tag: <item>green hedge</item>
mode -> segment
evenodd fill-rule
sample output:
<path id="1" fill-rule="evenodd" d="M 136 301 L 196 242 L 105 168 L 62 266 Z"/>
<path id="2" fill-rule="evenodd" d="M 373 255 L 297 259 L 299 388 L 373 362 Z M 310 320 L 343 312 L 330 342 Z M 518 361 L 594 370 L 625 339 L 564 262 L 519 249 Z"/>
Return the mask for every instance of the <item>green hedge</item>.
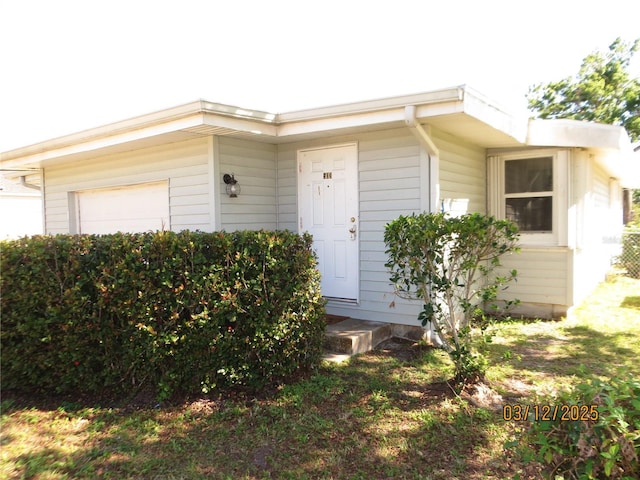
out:
<path id="1" fill-rule="evenodd" d="M 560 406 L 563 410 L 558 415 L 548 414 L 551 418 L 529 423 L 529 437 L 533 442 L 535 459 L 548 465 L 555 478 L 582 479 L 586 480 L 607 478 L 624 479 L 640 479 L 640 381 L 629 375 L 604 381 L 597 379 L 576 385 L 573 389 L 560 391 L 555 398 L 549 400 L 548 404 Z"/>
<path id="2" fill-rule="evenodd" d="M 310 236 L 283 232 L 260 232 L 208 233 L 183 231 L 95 236 L 78 235 L 38 236 L 0 244 L 2 329 L 1 336 L 2 388 L 64 392 L 119 392 L 152 385 L 161 399 L 179 391 L 207 391 L 217 386 L 240 385 L 259 387 L 320 361 L 324 326 L 324 309 Z"/>

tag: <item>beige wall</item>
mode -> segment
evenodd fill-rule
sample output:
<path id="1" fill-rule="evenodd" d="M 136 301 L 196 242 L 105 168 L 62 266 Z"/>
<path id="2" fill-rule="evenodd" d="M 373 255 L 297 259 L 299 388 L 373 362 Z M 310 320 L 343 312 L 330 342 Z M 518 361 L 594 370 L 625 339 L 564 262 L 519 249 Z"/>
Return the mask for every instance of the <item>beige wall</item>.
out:
<path id="1" fill-rule="evenodd" d="M 612 264 L 612 259 L 618 252 L 623 225 L 622 216 L 621 188 L 616 179 L 611 178 L 598 163 L 598 154 L 576 149 L 574 156 L 576 171 L 572 199 L 576 217 L 574 236 L 572 290 L 571 304 L 576 306 L 604 279 Z"/>
<path id="2" fill-rule="evenodd" d="M 519 300 L 520 304 L 510 312 L 515 315 L 523 315 L 528 317 L 553 318 L 566 314 L 571 287 L 572 250 L 563 247 L 549 248 L 531 248 L 523 247 L 520 252 L 511 254 L 501 259 L 502 267 L 498 273 L 505 274 L 513 269 L 517 270 L 517 281 L 509 284 L 508 288 L 500 293 L 500 300 Z"/>
<path id="3" fill-rule="evenodd" d="M 521 253 L 514 255 L 503 261 L 505 268 L 518 270 L 518 281 L 501 296 L 505 299 L 519 298 L 521 306 L 514 311 L 530 316 L 555 317 L 563 315 L 585 298 L 605 277 L 615 253 L 622 226 L 622 208 L 618 182 L 609 177 L 599 163 L 597 154 L 584 149 L 571 149 L 568 154 L 568 165 L 566 179 L 560 190 L 567 193 L 562 205 L 566 212 L 558 227 L 562 231 L 557 232 L 558 246 L 542 246 L 534 247 L 523 245 Z"/>
<path id="4" fill-rule="evenodd" d="M 416 139 L 406 127 L 375 132 L 280 145 L 277 150 L 278 172 L 278 227 L 297 231 L 298 226 L 296 194 L 297 190 L 296 154 L 299 149 L 326 146 L 349 142 L 358 142 L 358 155 L 360 230 L 360 300 L 358 305 L 330 304 L 326 307 L 330 313 L 372 320 L 419 325 L 417 318 L 421 304 L 396 298 L 389 281 L 389 273 L 384 265 L 387 260 L 383 235 L 385 225 L 399 216 L 421 211 L 422 206 L 427 205 L 429 197 L 429 160 Z M 464 199 L 468 211 L 485 211 L 485 188 L 486 166 L 484 149 L 460 142 L 446 133 L 435 131 L 432 136 L 440 151 L 441 197 Z"/>
<path id="5" fill-rule="evenodd" d="M 383 237 L 385 225 L 400 215 L 420 211 L 429 197 L 429 160 L 408 128 L 388 130 L 277 145 L 225 137 L 206 137 L 106 156 L 45 170 L 46 232 L 65 233 L 73 226 L 73 192 L 84 190 L 165 180 L 169 181 L 171 230 L 288 229 L 298 231 L 297 196 L 297 150 L 356 141 L 358 148 L 360 297 L 357 305 L 329 305 L 329 312 L 374 320 L 417 324 L 418 303 L 395 299 L 384 264 L 387 259 Z M 609 232 L 615 230 L 618 205 L 611 194 L 615 186 L 587 152 L 575 150 L 572 154 L 567 190 L 570 194 L 567 227 L 568 247 L 524 248 L 521 253 L 505 259 L 505 267 L 518 269 L 518 282 L 507 289 L 504 298 L 519 298 L 523 304 L 520 311 L 543 316 L 562 314 L 576 300 L 580 300 L 605 274 L 610 251 Z M 486 151 L 480 147 L 462 142 L 446 133 L 435 130 L 430 133 L 440 152 L 439 178 L 440 196 L 446 208 L 455 205 L 459 213 L 486 212 L 487 197 L 485 185 L 487 173 Z M 222 175 L 233 172 L 243 188 L 240 197 L 232 199 L 225 194 Z"/>
<path id="6" fill-rule="evenodd" d="M 73 192 L 146 183 L 164 180 L 169 182 L 170 230 L 178 231 L 186 229 L 208 231 L 219 229 L 232 230 L 245 228 L 254 229 L 277 229 L 276 194 L 276 165 L 275 146 L 271 145 L 228 138 L 208 138 L 201 138 L 100 157 L 59 167 L 50 167 L 45 170 L 45 188 L 46 230 L 49 234 L 74 232 L 74 218 Z M 242 188 L 242 194 L 237 198 L 228 198 L 222 178 L 224 173 L 234 173 Z"/>
<path id="7" fill-rule="evenodd" d="M 73 232 L 74 216 L 73 193 L 79 191 L 169 180 L 171 229 L 175 231 L 186 229 L 211 231 L 213 225 L 210 207 L 211 170 L 207 138 L 202 138 L 99 157 L 58 167 L 54 166 L 45 169 L 44 176 L 46 224 L 45 231 L 50 234 Z"/>
<path id="8" fill-rule="evenodd" d="M 486 213 L 486 150 L 477 146 L 463 142 L 455 137 L 436 130 L 433 134 L 433 138 L 440 151 L 440 198 L 444 205 L 445 210 L 457 214 L 476 212 L 481 213 Z"/>
<path id="9" fill-rule="evenodd" d="M 270 144 L 240 140 L 221 136 L 217 141 L 217 152 L 216 156 L 219 160 L 219 170 L 217 178 L 219 192 L 220 228 L 229 231 L 241 229 L 277 229 L 276 147 Z M 233 173 L 241 188 L 241 194 L 235 198 L 230 198 L 225 192 L 226 187 L 222 179 L 223 175 Z"/>

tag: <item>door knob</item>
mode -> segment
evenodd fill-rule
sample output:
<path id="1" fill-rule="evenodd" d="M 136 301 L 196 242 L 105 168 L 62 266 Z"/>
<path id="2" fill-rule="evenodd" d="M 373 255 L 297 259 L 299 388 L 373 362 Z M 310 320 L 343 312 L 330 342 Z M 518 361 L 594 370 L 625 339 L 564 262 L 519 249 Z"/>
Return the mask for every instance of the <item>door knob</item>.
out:
<path id="1" fill-rule="evenodd" d="M 356 238 L 356 226 L 354 225 L 348 230 L 350 234 L 350 238 L 351 240 L 355 240 Z"/>

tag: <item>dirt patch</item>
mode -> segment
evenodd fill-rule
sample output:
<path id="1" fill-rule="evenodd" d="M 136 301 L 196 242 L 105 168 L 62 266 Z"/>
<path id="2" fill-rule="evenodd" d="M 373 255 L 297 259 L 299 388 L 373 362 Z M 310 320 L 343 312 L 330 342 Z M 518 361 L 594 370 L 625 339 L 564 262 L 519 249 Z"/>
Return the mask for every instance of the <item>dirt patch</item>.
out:
<path id="1" fill-rule="evenodd" d="M 507 399 L 516 399 L 526 396 L 533 387 L 515 379 L 510 379 L 500 385 L 500 390 L 505 392 L 507 398 L 503 397 L 496 389 L 485 381 L 466 385 L 458 395 L 476 407 L 490 410 L 499 413 Z M 429 349 L 434 348 L 425 344 L 401 338 L 394 337 L 390 339 L 380 343 L 372 353 L 377 355 L 396 358 L 401 361 L 411 361 Z M 446 397 L 455 396 L 453 381 L 448 382 L 444 381 L 430 384 L 424 387 L 423 395 L 432 397 L 433 401 L 437 402 Z"/>
<path id="2" fill-rule="evenodd" d="M 260 446 L 253 451 L 252 458 L 252 462 L 254 466 L 263 471 L 269 468 L 268 458 L 273 454 L 274 449 L 269 446 Z"/>
<path id="3" fill-rule="evenodd" d="M 503 395 L 505 402 L 509 403 L 510 402 L 512 403 L 524 397 L 528 397 L 535 388 L 533 385 L 525 383 L 521 380 L 513 378 L 508 378 L 501 382 L 500 381 L 501 389 L 504 393 Z"/>
<path id="4" fill-rule="evenodd" d="M 188 408 L 192 415 L 198 417 L 206 417 L 214 413 L 220 409 L 220 403 L 212 399 L 206 398 L 198 398 L 188 404 Z"/>
<path id="5" fill-rule="evenodd" d="M 382 342 L 374 349 L 373 354 L 380 355 L 389 357 L 393 357 L 401 361 L 411 361 L 428 350 L 434 348 L 430 346 L 411 340 L 395 337 L 389 339 Z"/>
<path id="6" fill-rule="evenodd" d="M 497 412 L 502 411 L 504 403 L 503 397 L 484 382 L 480 382 L 465 387 L 460 394 L 461 398 L 466 400 L 478 408 L 483 408 Z"/>

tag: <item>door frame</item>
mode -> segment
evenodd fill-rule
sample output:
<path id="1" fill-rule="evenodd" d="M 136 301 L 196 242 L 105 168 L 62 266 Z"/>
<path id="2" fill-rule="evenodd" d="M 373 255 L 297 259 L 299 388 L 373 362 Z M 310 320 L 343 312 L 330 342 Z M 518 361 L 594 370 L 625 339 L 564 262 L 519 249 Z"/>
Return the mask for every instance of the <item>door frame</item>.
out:
<path id="1" fill-rule="evenodd" d="M 350 147 L 354 149 L 355 175 L 355 199 L 357 235 L 355 242 L 357 260 L 354 275 L 354 280 L 356 287 L 356 294 L 354 298 L 324 297 L 331 303 L 354 305 L 358 305 L 360 301 L 360 271 L 361 267 L 360 250 L 360 194 L 359 171 L 358 167 L 359 161 L 358 141 L 351 141 L 332 144 L 313 146 L 297 149 L 296 154 L 296 181 L 297 185 L 296 200 L 298 234 L 306 230 L 302 228 L 301 204 L 302 200 L 301 189 L 302 191 L 301 172 L 301 155 L 305 152 L 328 150 L 337 148 Z"/>

